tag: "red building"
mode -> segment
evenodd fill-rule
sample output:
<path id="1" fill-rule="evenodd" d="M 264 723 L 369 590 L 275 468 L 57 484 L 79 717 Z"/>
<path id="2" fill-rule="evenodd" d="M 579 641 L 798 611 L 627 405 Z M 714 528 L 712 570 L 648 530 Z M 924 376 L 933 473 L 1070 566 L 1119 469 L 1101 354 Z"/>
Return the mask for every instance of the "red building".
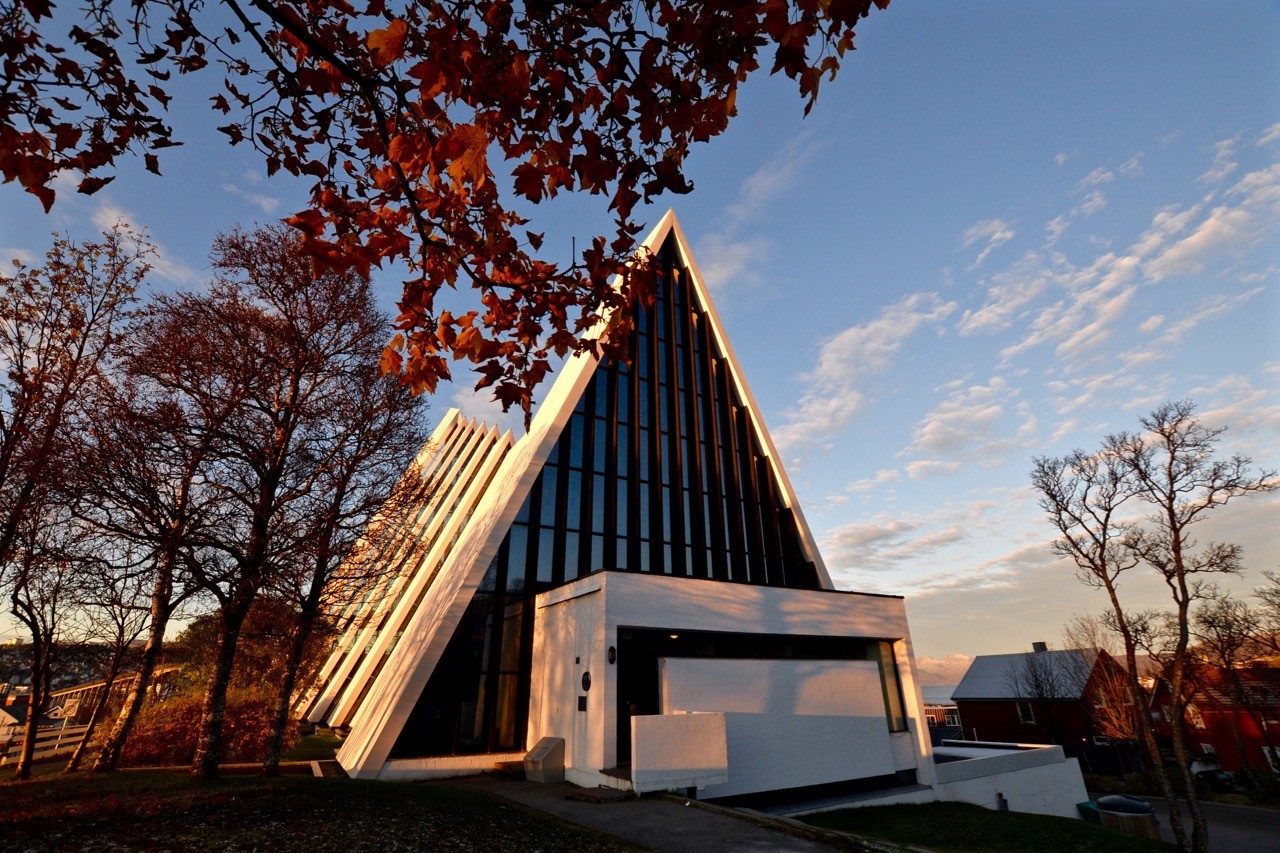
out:
<path id="1" fill-rule="evenodd" d="M 1135 744 L 1136 712 L 1123 687 L 1124 669 L 1107 652 L 1075 649 L 1050 651 L 1041 643 L 1036 643 L 1034 652 L 977 657 L 953 694 L 966 740 L 1062 745 L 1066 754 L 1079 758 L 1086 772 L 1121 773 L 1137 769 L 1141 761 Z"/>
<path id="2" fill-rule="evenodd" d="M 1216 765 L 1227 771 L 1236 771 L 1247 765 L 1250 769 L 1280 771 L 1280 668 L 1256 664 L 1229 671 L 1221 667 L 1197 663 L 1189 674 L 1190 695 L 1186 707 L 1184 736 L 1188 751 L 1196 761 L 1206 766 Z M 1167 684 L 1161 681 L 1152 715 L 1157 717 L 1159 739 L 1166 744 L 1171 742 L 1170 707 Z"/>

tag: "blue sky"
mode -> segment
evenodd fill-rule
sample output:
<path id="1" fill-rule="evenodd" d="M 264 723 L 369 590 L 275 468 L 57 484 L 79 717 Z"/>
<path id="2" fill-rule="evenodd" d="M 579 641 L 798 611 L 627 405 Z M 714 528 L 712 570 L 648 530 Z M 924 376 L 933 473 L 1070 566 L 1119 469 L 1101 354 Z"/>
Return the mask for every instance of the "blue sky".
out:
<path id="1" fill-rule="evenodd" d="M 856 49 L 806 120 L 791 81 L 757 77 L 739 95 L 740 115 L 726 135 L 695 152 L 689 164 L 696 191 L 653 207 L 649 220 L 675 206 L 834 576 L 842 587 L 906 594 L 917 653 L 932 658 L 1016 651 L 1041 638 L 1056 643 L 1067 618 L 1105 604 L 1048 553 L 1049 531 L 1027 486 L 1031 457 L 1095 445 L 1106 432 L 1135 428 L 1139 416 L 1164 399 L 1193 397 L 1211 425 L 1231 425 L 1222 446 L 1280 468 L 1280 298 L 1280 7 L 1273 3 L 953 3 L 900 0 L 862 23 Z M 287 215 L 301 204 L 301 186 L 265 176 L 252 153 L 223 146 L 213 114 L 196 108 L 175 116 L 189 144 L 162 162 L 163 180 L 129 164 L 116 182 L 91 199 L 64 194 L 50 217 L 12 185 L 0 188 L 0 254 L 39 256 L 55 228 L 83 238 L 120 216 L 147 228 L 163 250 L 155 286 L 194 286 L 204 279 L 211 237 L 223 227 Z M 1250 574 L 1233 587 L 1247 591 L 1280 564 L 1280 497 L 1233 503 L 1203 533 L 1245 544 Z M 607 220 L 597 200 L 570 199 L 534 212 L 553 252 L 584 241 Z M 460 402 L 470 413 L 493 417 L 490 408 L 455 387 L 439 394 L 434 413 Z M 1159 588 L 1137 578 L 1126 589 L 1135 604 L 1158 605 Z M 389 272 L 378 281 L 390 308 L 399 280 Z"/>

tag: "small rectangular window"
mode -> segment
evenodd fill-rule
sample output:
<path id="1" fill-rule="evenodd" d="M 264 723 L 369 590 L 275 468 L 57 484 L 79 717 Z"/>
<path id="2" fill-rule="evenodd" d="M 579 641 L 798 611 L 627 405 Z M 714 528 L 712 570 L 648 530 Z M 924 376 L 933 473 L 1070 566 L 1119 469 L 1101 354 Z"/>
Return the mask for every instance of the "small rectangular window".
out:
<path id="1" fill-rule="evenodd" d="M 1030 725 L 1035 723 L 1034 713 L 1030 701 L 1019 700 L 1016 702 L 1019 721 L 1025 725 Z"/>

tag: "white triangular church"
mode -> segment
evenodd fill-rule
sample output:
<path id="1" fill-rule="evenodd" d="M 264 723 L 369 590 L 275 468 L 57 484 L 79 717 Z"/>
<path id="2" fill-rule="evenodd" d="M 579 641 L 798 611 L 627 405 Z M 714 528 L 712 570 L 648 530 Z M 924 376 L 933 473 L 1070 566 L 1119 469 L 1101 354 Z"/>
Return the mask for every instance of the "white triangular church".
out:
<path id="1" fill-rule="evenodd" d="M 422 499 L 381 522 L 360 555 L 378 570 L 340 616 L 343 633 L 305 705 L 308 720 L 350 730 L 337 758 L 354 778 L 429 778 L 475 772 L 521 758 L 537 744 L 563 747 L 565 776 L 570 782 L 635 790 L 695 789 L 702 798 L 737 797 L 786 789 L 812 793 L 929 784 L 933 769 L 902 598 L 835 590 L 676 218 L 669 212 L 643 243 L 661 267 L 656 305 L 635 310 L 629 364 L 582 355 L 568 359 L 525 435 L 517 440 L 449 411 L 410 471 Z"/>

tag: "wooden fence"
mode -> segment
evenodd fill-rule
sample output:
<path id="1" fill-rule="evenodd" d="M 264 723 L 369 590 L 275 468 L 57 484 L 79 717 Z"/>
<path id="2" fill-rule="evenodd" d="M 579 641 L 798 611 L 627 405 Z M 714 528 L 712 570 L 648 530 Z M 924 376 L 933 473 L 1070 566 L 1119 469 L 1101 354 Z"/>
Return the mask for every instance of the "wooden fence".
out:
<path id="1" fill-rule="evenodd" d="M 74 751 L 87 730 L 88 725 L 60 727 L 42 727 L 37 730 L 33 759 L 47 758 Z M 16 763 L 20 755 L 24 741 L 20 732 L 14 740 L 6 744 L 0 740 L 0 766 Z"/>

